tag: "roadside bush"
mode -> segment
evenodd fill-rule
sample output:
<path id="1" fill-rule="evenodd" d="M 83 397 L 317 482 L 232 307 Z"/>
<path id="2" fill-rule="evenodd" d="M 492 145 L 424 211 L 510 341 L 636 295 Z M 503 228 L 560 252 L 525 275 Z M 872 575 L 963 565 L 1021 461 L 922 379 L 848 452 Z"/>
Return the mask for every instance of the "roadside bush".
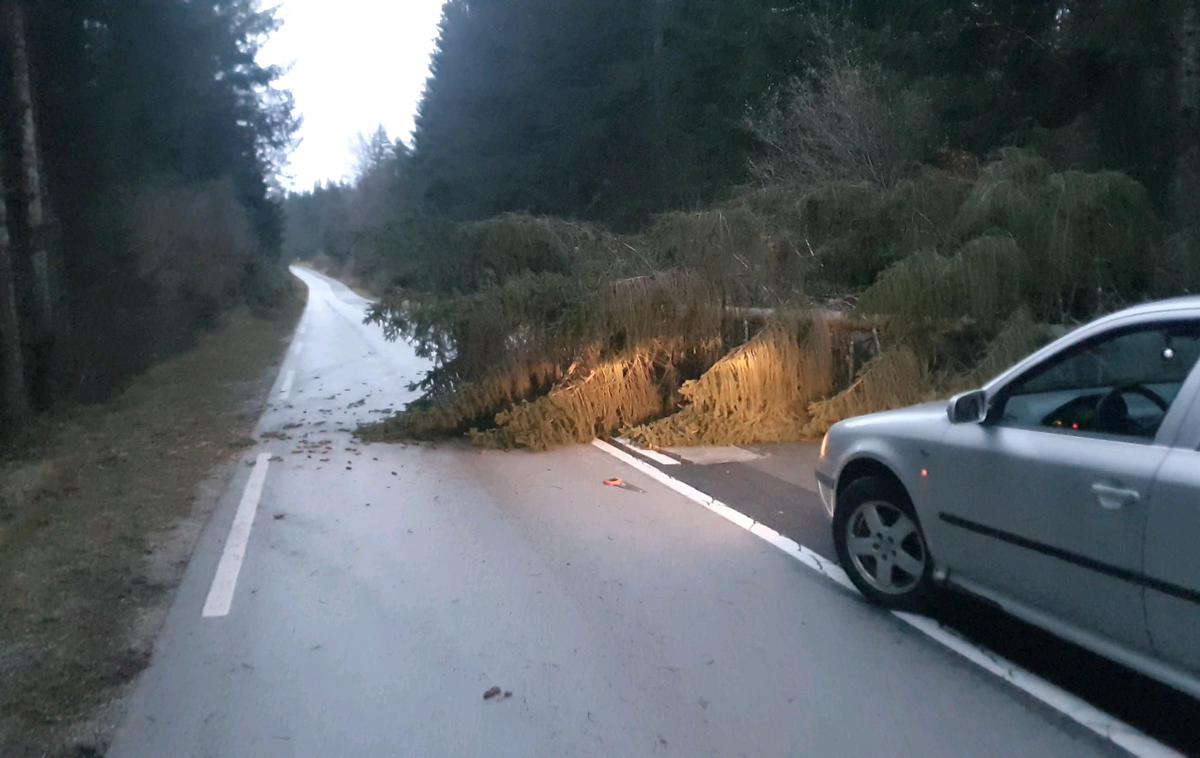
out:
<path id="1" fill-rule="evenodd" d="M 769 229 L 778 249 L 785 250 L 797 261 L 804 261 L 804 278 L 816 287 L 834 291 L 868 287 L 883 269 L 917 250 L 927 248 L 940 249 L 953 241 L 952 223 L 971 186 L 971 182 L 941 170 L 924 168 L 884 190 L 865 183 L 832 183 L 799 194 L 783 190 L 758 190 L 743 196 L 742 201 L 762 216 L 765 228 Z"/>
<path id="2" fill-rule="evenodd" d="M 232 183 L 227 180 L 198 185 L 160 185 L 139 195 L 132 204 L 130 223 L 132 247 L 136 256 L 138 277 L 154 287 L 163 308 L 177 313 L 191 325 L 211 325 L 222 307 L 239 297 L 246 269 L 256 245 L 254 232 L 246 212 L 236 199 Z"/>
<path id="3" fill-rule="evenodd" d="M 1158 280 L 1155 285 L 1156 290 L 1162 292 L 1172 292 L 1179 294 L 1200 292 L 1200 224 L 1181 230 L 1170 236 L 1164 244 L 1163 267 L 1157 272 Z"/>
<path id="4" fill-rule="evenodd" d="M 292 296 L 291 277 L 282 265 L 264 260 L 259 256 L 253 256 L 243 264 L 242 287 L 246 301 L 254 313 L 264 316 L 272 315 L 285 305 Z"/>
<path id="5" fill-rule="evenodd" d="M 1021 251 L 1010 237 L 986 236 L 969 241 L 952 257 L 945 257 L 931 250 L 918 252 L 885 270 L 859 300 L 860 311 L 870 315 L 886 315 L 892 317 L 899 329 L 911 332 L 945 329 L 950 322 L 966 319 L 986 330 L 993 329 L 1017 307 L 1021 300 L 1021 288 L 1025 264 Z"/>
<path id="6" fill-rule="evenodd" d="M 526 273 L 543 273 L 566 274 L 598 264 L 618 262 L 628 254 L 617 236 L 605 230 L 587 223 L 521 214 L 508 214 L 480 221 L 458 226 L 455 243 L 460 255 L 457 260 L 465 280 L 459 285 L 470 290 Z"/>
<path id="7" fill-rule="evenodd" d="M 803 298 L 806 269 L 799 263 L 797 246 L 785 227 L 771 225 L 771 219 L 757 212 L 750 203 L 737 202 L 724 207 L 693 213 L 672 213 L 659 216 L 645 234 L 646 248 L 653 253 L 655 262 L 662 268 L 678 268 L 695 272 L 721 289 L 727 303 L 734 305 L 772 305 L 797 301 Z"/>
<path id="8" fill-rule="evenodd" d="M 986 347 L 982 355 L 974 359 L 972 368 L 965 372 L 948 377 L 945 381 L 940 383 L 946 395 L 980 387 L 1037 349 L 1048 343 L 1051 337 L 1050 330 L 1035 321 L 1027 308 L 1021 307 L 1013 313 Z"/>
<path id="9" fill-rule="evenodd" d="M 1115 172 L 1086 173 L 1075 171 L 1054 173 L 1046 161 L 1027 151 L 1010 148 L 1000 151 L 997 158 L 986 166 L 954 223 L 958 238 L 965 240 L 980 234 L 1004 233 L 1014 237 L 1026 260 L 1023 294 L 1037 316 L 1057 322 L 1090 317 L 1098 312 L 1151 294 L 1155 271 L 1162 266 L 1157 240 L 1157 223 L 1146 189 L 1126 175 Z"/>
<path id="10" fill-rule="evenodd" d="M 868 285 L 877 273 L 893 261 L 897 254 L 891 244 L 891 238 L 879 214 L 882 190 L 865 183 L 838 182 L 829 184 L 803 193 L 796 207 L 796 216 L 790 225 L 814 259 L 817 274 L 823 281 L 853 287 Z"/>
<path id="11" fill-rule="evenodd" d="M 762 184 L 804 189 L 840 182 L 864 182 L 881 189 L 892 186 L 926 156 L 937 132 L 931 100 L 910 87 L 900 86 L 876 66 L 859 64 L 852 61 L 828 59 L 820 69 L 809 72 L 809 76 L 790 80 L 752 125 L 754 133 L 764 146 L 764 156 L 751 162 L 751 172 Z"/>

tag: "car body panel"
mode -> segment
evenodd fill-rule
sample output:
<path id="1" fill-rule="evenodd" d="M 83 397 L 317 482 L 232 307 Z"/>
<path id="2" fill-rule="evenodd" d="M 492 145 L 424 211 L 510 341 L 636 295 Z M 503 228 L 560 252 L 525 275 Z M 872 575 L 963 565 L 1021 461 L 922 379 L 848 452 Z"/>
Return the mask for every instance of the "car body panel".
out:
<path id="1" fill-rule="evenodd" d="M 1189 394 L 1192 400 L 1171 440 L 1173 446 L 1158 474 L 1156 497 L 1148 512 L 1144 573 L 1150 579 L 1165 585 L 1147 586 L 1144 591 L 1147 620 L 1152 642 L 1159 654 L 1180 660 L 1191 669 L 1200 672 L 1200 493 L 1200 370 L 1196 370 L 1179 394 Z"/>
<path id="2" fill-rule="evenodd" d="M 826 507 L 832 513 L 847 470 L 861 470 L 865 460 L 888 469 L 908 489 L 941 578 L 999 604 L 1017 616 L 1200 697 L 1200 602 L 1200 530 L 1200 366 L 1193 366 L 1152 439 L 986 423 L 951 424 L 945 402 L 868 415 L 832 426 L 816 469 Z M 1139 306 L 1108 316 L 1064 335 L 989 381 L 982 388 L 991 404 L 1006 386 L 1053 356 L 1113 330 L 1177 320 L 1200 321 L 1200 296 Z M 1115 503 L 1092 490 L 1095 484 L 1138 493 L 1135 500 Z"/>
<path id="3" fill-rule="evenodd" d="M 1138 491 L 1144 502 L 1150 500 L 1154 476 L 1166 455 L 1165 447 L 1047 431 L 975 424 L 950 425 L 929 476 L 929 494 L 919 511 L 930 545 L 955 576 L 960 575 L 1048 612 L 1053 612 L 1126 645 L 1146 651 L 1150 648 L 1142 606 L 1142 586 L 1120 577 L 1141 571 L 1147 509 L 1139 504 L 1110 509 L 1102 506 L 1091 488 L 1095 482 Z"/>
<path id="4" fill-rule="evenodd" d="M 1157 652 L 1200 673 L 1200 450 L 1177 448 L 1169 452 L 1158 476 L 1155 498 L 1149 503 L 1144 572 L 1150 581 L 1144 589 L 1144 603 L 1150 635 Z"/>
<path id="5" fill-rule="evenodd" d="M 829 431 L 827 454 L 818 461 L 816 473 L 819 484 L 823 482 L 834 490 L 842 472 L 855 461 L 870 460 L 885 464 L 910 492 L 920 485 L 920 470 L 925 467 L 924 460 L 948 427 L 944 402 L 934 402 L 897 410 L 861 416 L 841 422 Z M 831 515 L 835 498 L 824 504 Z"/>
<path id="6" fill-rule="evenodd" d="M 987 600 L 1011 615 L 1098 654 L 1167 684 L 1196 698 L 1200 698 L 1200 675 L 1177 666 L 1170 665 L 1159 656 L 1116 643 L 1108 638 L 1066 621 L 1059 615 L 1051 614 L 963 577 L 951 576 L 946 583 L 958 589 Z"/>

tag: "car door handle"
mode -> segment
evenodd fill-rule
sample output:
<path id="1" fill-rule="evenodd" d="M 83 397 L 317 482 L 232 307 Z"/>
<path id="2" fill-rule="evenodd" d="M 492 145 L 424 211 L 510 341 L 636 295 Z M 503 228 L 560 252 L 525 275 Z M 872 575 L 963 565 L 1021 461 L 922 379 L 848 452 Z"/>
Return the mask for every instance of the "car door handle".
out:
<path id="1" fill-rule="evenodd" d="M 1099 483 L 1094 483 L 1091 488 L 1101 506 L 1109 510 L 1117 510 L 1126 505 L 1131 505 L 1140 501 L 1140 493 L 1136 490 Z"/>

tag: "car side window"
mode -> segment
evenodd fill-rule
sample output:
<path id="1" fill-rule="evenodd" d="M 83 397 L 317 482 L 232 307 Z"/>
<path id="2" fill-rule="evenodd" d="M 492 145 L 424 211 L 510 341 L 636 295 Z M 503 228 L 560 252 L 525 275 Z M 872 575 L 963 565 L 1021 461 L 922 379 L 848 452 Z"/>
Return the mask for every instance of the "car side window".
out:
<path id="1" fill-rule="evenodd" d="M 993 405 L 993 422 L 1006 426 L 1051 429 L 1067 432 L 1107 434 L 1143 440 L 1153 439 L 1181 387 L 1200 357 L 1200 321 L 1178 321 L 1119 329 L 1086 341 L 1048 359 L 1004 388 Z"/>

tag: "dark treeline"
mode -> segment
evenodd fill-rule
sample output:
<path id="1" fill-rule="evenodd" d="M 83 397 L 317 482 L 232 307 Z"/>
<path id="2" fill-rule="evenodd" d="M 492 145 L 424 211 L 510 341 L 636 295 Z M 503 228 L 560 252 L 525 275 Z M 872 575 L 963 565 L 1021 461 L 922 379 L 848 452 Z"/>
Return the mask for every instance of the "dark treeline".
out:
<path id="1" fill-rule="evenodd" d="M 860 60 L 879 64 L 898 86 L 913 86 L 930 98 L 938 120 L 937 146 L 983 153 L 998 145 L 1037 144 L 1052 149 L 1051 159 L 1074 168 L 1124 170 L 1147 186 L 1158 201 L 1166 202 L 1178 160 L 1198 139 L 1187 86 L 1185 48 L 1194 48 L 1195 5 L 1186 0 L 1149 3 L 1028 0 L 953 2 L 718 0 L 606 0 L 584 3 L 472 0 L 447 4 L 440 44 L 421 111 L 412 168 L 423 202 L 434 212 L 467 219 L 516 210 L 625 224 L 641 222 L 648 213 L 703 203 L 746 178 L 746 162 L 756 149 L 744 121 L 790 78 L 819 75 L 824 60 L 853 52 Z"/>
<path id="2" fill-rule="evenodd" d="M 159 356 L 185 345 L 199 330 L 213 326 L 224 307 L 247 300 L 268 307 L 285 293 L 277 261 L 284 221 L 271 184 L 294 128 L 289 97 L 272 87 L 278 72 L 254 62 L 259 42 L 276 23 L 251 0 L 113 2 L 106 0 L 3 0 L 0 48 L 0 123 L 5 214 L 0 232 L 0 363 L 4 397 L 0 415 L 12 420 L 62 398 L 89 399 L 103 396 Z"/>
<path id="3" fill-rule="evenodd" d="M 517 211 L 597 221 L 621 230 L 636 228 L 662 210 L 701 207 L 750 179 L 749 164 L 764 148 L 750 124 L 792 80 L 824 77 L 830 58 L 877 66 L 892 86 L 909 88 L 928 102 L 935 120 L 920 158 L 933 161 L 939 152 L 962 150 L 979 159 L 1001 145 L 1034 147 L 1057 168 L 1122 170 L 1145 186 L 1165 218 L 1183 222 L 1195 212 L 1188 177 L 1197 173 L 1197 9 L 1194 0 L 1080 2 L 1076 0 L 987 0 L 983 2 L 776 0 L 599 0 L 582 4 L 554 0 L 451 0 L 445 7 L 439 44 L 420 111 L 413 151 L 397 154 L 393 173 L 403 177 L 392 211 L 461 220 Z M 335 192 L 330 202 L 347 202 Z"/>

